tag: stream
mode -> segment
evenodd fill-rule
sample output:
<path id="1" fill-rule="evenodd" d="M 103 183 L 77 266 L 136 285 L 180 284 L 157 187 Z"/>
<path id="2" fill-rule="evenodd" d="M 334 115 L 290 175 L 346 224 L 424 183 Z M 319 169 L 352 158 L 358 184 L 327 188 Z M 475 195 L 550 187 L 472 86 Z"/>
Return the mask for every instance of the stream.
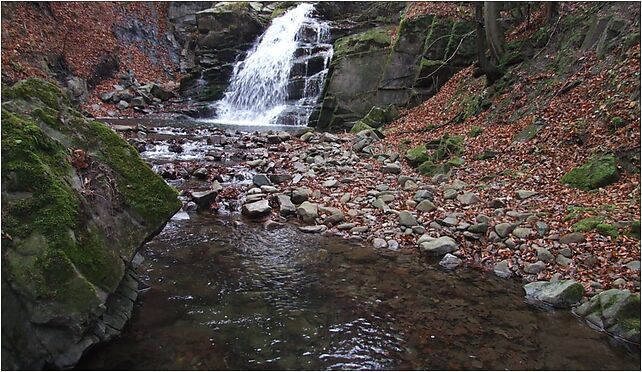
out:
<path id="1" fill-rule="evenodd" d="M 267 369 L 292 370 L 401 369 L 486 369 L 639 370 L 640 354 L 630 352 L 606 335 L 591 329 L 567 310 L 541 309 L 525 303 L 520 283 L 464 267 L 450 272 L 412 252 L 374 249 L 359 241 L 302 232 L 290 224 L 264 224 L 243 220 L 238 212 L 192 212 L 179 212 L 155 238 L 139 251 L 146 258 L 137 271 L 149 288 L 141 293 L 131 321 L 119 338 L 89 351 L 78 364 L 77 369 L 194 370 L 244 370 Z M 216 135 L 242 139 L 244 134 L 236 130 L 171 123 L 153 128 L 149 122 L 145 133 L 129 134 L 146 140 L 145 150 L 141 154 L 154 168 L 186 161 L 208 162 L 206 154 L 216 150 L 226 154 L 217 162 L 235 176 L 249 173 L 240 164 L 242 154 L 252 154 L 252 149 L 232 149 L 239 144 L 229 140 L 228 145 L 212 144 L 205 139 Z M 168 181 L 180 190 L 207 188 L 207 183 L 193 179 Z M 223 186 L 249 182 L 223 174 Z M 179 154 L 169 150 L 170 143 L 181 143 L 182 150 Z M 135 121 L 118 124 L 136 125 Z"/>

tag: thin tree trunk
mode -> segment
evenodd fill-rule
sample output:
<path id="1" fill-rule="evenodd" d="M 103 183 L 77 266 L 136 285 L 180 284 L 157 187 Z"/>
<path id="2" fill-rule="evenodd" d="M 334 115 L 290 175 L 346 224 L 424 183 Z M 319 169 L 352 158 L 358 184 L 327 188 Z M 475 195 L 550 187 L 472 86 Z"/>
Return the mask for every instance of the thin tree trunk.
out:
<path id="1" fill-rule="evenodd" d="M 544 5 L 545 15 L 545 19 L 546 23 L 551 24 L 553 24 L 556 20 L 558 16 L 558 2 L 554 1 L 550 1 L 552 2 L 545 2 Z"/>
<path id="2" fill-rule="evenodd" d="M 476 35 L 476 48 L 478 56 L 479 69 L 481 70 L 482 74 L 486 75 L 487 79 L 487 85 L 490 85 L 500 77 L 499 71 L 495 65 L 490 62 L 486 56 L 486 33 L 484 29 L 483 6 L 483 2 L 475 2 L 475 13 Z"/>
<path id="3" fill-rule="evenodd" d="M 495 62 L 498 62 L 504 54 L 504 33 L 499 22 L 499 15 L 501 7 L 501 3 L 493 1 L 485 1 L 483 11 L 484 25 L 486 36 L 492 56 Z"/>

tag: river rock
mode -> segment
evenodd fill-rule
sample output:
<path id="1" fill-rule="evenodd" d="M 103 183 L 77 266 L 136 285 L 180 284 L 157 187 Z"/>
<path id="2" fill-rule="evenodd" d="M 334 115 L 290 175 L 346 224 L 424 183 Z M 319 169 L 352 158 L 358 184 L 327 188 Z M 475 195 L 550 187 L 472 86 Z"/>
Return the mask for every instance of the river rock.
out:
<path id="1" fill-rule="evenodd" d="M 556 307 L 568 307 L 577 303 L 581 300 L 584 293 L 584 287 L 579 283 L 573 280 L 559 280 L 554 282 L 540 281 L 527 284 L 523 286 L 527 298 L 532 301 L 544 303 Z"/>
<path id="2" fill-rule="evenodd" d="M 258 187 L 269 185 L 272 185 L 272 183 L 267 175 L 263 174 L 258 174 L 254 175 L 252 180 L 254 185 Z"/>
<path id="3" fill-rule="evenodd" d="M 631 342 L 640 344 L 640 294 L 632 294 L 629 290 L 610 289 L 597 294 L 588 301 L 575 309 L 576 314 L 585 318 L 590 323 L 616 336 Z"/>
<path id="4" fill-rule="evenodd" d="M 350 201 L 352 196 L 351 193 L 344 193 L 340 199 L 340 202 L 344 204 Z"/>
<path id="5" fill-rule="evenodd" d="M 515 229 L 516 225 L 508 223 L 500 223 L 495 226 L 495 231 L 498 235 L 499 237 L 504 238 L 505 238 Z"/>
<path id="6" fill-rule="evenodd" d="M 380 249 L 385 248 L 387 247 L 387 243 L 385 239 L 379 238 L 374 238 L 373 240 L 373 244 L 374 248 Z"/>
<path id="7" fill-rule="evenodd" d="M 631 261 L 624 265 L 624 266 L 630 270 L 636 271 L 640 271 L 640 261 L 638 260 L 634 261 Z"/>
<path id="8" fill-rule="evenodd" d="M 420 202 L 416 207 L 417 210 L 423 212 L 430 212 L 436 209 L 436 207 L 433 202 L 432 202 L 429 200 L 424 200 Z"/>
<path id="9" fill-rule="evenodd" d="M 459 202 L 465 205 L 470 205 L 478 203 L 481 201 L 477 195 L 473 193 L 469 192 L 467 192 L 463 194 L 458 196 L 457 199 Z"/>
<path id="10" fill-rule="evenodd" d="M 424 200 L 428 200 L 433 201 L 434 199 L 433 193 L 428 190 L 418 190 L 415 194 L 413 198 L 415 202 L 419 203 Z"/>
<path id="11" fill-rule="evenodd" d="M 522 239 L 526 239 L 527 238 L 532 234 L 532 230 L 530 228 L 526 228 L 518 227 L 513 230 L 512 234 L 518 238 Z"/>
<path id="12" fill-rule="evenodd" d="M 522 200 L 528 199 L 529 198 L 538 194 L 536 191 L 524 190 L 517 190 L 515 194 L 516 194 L 517 199 Z"/>
<path id="13" fill-rule="evenodd" d="M 313 225 L 311 226 L 301 226 L 300 225 L 299 230 L 306 233 L 319 233 L 323 232 L 327 230 L 327 227 L 324 225 Z"/>
<path id="14" fill-rule="evenodd" d="M 267 200 L 260 200 L 258 201 L 244 204 L 242 208 L 242 214 L 250 218 L 261 218 L 266 216 L 270 214 L 272 210 Z"/>
<path id="15" fill-rule="evenodd" d="M 296 189 L 292 194 L 291 201 L 295 204 L 300 204 L 308 200 L 311 194 L 312 193 L 310 189 L 304 188 L 299 188 L 301 189 Z"/>
<path id="16" fill-rule="evenodd" d="M 487 232 L 488 228 L 488 224 L 486 223 L 477 223 L 479 224 L 474 224 L 469 226 L 467 230 L 470 232 L 478 234 L 483 234 Z"/>
<path id="17" fill-rule="evenodd" d="M 498 276 L 502 278 L 508 278 L 512 276 L 512 272 L 509 267 L 508 265 L 508 261 L 507 260 L 503 260 L 499 262 L 493 267 L 493 272 Z"/>
<path id="18" fill-rule="evenodd" d="M 295 215 L 296 213 L 296 207 L 292 202 L 290 197 L 286 195 L 282 194 L 278 194 L 280 195 L 276 195 L 276 201 L 278 205 L 280 210 L 279 212 L 281 216 L 286 216 Z"/>
<path id="19" fill-rule="evenodd" d="M 585 241 L 585 238 L 583 234 L 579 232 L 575 232 L 564 235 L 560 238 L 559 242 L 562 244 L 567 244 L 580 243 Z"/>
<path id="20" fill-rule="evenodd" d="M 393 174 L 400 174 L 402 170 L 400 165 L 396 163 L 388 163 L 381 168 L 382 173 Z"/>
<path id="21" fill-rule="evenodd" d="M 524 268 L 524 272 L 528 274 L 537 274 L 544 270 L 546 268 L 546 264 L 542 261 L 537 261 L 537 262 L 529 264 L 527 264 Z"/>
<path id="22" fill-rule="evenodd" d="M 546 223 L 539 221 L 537 222 L 536 223 L 536 227 L 538 235 L 538 236 L 543 237 L 550 231 L 550 227 Z"/>
<path id="23" fill-rule="evenodd" d="M 555 257 L 554 256 L 548 249 L 540 247 L 538 247 L 537 249 L 536 247 L 537 255 L 537 259 L 544 262 L 549 262 L 553 261 Z"/>
<path id="24" fill-rule="evenodd" d="M 204 191 L 197 192 L 197 191 L 191 193 L 192 199 L 197 205 L 199 209 L 207 209 L 215 199 L 218 194 L 218 192 L 214 190 L 208 190 Z"/>
<path id="25" fill-rule="evenodd" d="M 455 256 L 449 253 L 447 253 L 438 264 L 445 268 L 451 270 L 461 265 L 462 261 L 462 260 Z"/>
<path id="26" fill-rule="evenodd" d="M 444 191 L 443 196 L 445 200 L 451 200 L 456 198 L 458 194 L 457 190 L 452 189 L 448 189 Z"/>
<path id="27" fill-rule="evenodd" d="M 456 251 L 458 249 L 458 245 L 456 241 L 452 238 L 447 236 L 443 236 L 438 238 L 430 240 L 423 241 L 419 244 L 419 248 L 422 253 L 433 256 L 439 256 Z"/>
<path id="28" fill-rule="evenodd" d="M 399 214 L 399 221 L 400 225 L 408 227 L 411 227 L 417 225 L 417 221 L 415 217 L 410 212 L 406 211 L 401 211 Z"/>
<path id="29" fill-rule="evenodd" d="M 314 222 L 318 215 L 318 205 L 307 201 L 304 201 L 297 209 L 297 214 L 304 222 L 309 223 Z"/>

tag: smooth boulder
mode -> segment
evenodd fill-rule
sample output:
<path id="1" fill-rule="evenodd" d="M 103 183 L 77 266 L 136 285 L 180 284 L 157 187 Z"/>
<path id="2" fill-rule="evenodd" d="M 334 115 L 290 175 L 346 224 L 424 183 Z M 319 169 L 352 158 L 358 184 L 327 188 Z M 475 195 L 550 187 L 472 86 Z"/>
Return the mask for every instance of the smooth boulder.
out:
<path id="1" fill-rule="evenodd" d="M 546 304 L 556 307 L 567 307 L 572 306 L 579 302 L 584 294 L 584 287 L 579 283 L 573 280 L 560 280 L 551 282 L 543 281 L 534 282 L 524 285 L 526 296 L 529 300 Z"/>

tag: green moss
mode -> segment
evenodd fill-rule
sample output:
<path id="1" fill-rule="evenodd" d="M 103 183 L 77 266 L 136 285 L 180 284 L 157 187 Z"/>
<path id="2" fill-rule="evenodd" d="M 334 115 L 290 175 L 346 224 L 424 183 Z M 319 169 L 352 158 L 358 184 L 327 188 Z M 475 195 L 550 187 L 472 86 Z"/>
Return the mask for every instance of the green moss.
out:
<path id="1" fill-rule="evenodd" d="M 470 132 L 469 131 L 469 136 L 474 137 L 476 137 L 482 134 L 483 130 L 480 126 L 472 126 Z"/>
<path id="2" fill-rule="evenodd" d="M 177 198 L 177 192 L 171 188 L 147 166 L 138 154 L 137 150 L 119 137 L 114 131 L 102 123 L 95 121 L 89 123 L 90 130 L 102 150 L 97 156 L 114 170 L 118 176 L 117 183 L 120 191 L 125 197 L 126 203 L 134 209 L 151 226 L 159 226 L 180 207 L 181 203 Z"/>
<path id="3" fill-rule="evenodd" d="M 373 28 L 363 32 L 343 37 L 336 40 L 334 44 L 333 62 L 339 60 L 344 57 L 352 54 L 361 53 L 382 49 L 390 47 L 391 39 L 390 28 L 382 27 L 384 28 Z"/>
<path id="4" fill-rule="evenodd" d="M 429 160 L 417 166 L 417 172 L 423 175 L 432 176 L 438 174 L 446 174 L 451 168 L 449 164 L 436 164 Z"/>
<path id="5" fill-rule="evenodd" d="M 541 126 L 533 124 L 527 126 L 517 134 L 514 136 L 513 141 L 518 142 L 526 142 L 534 138 L 537 134 Z"/>
<path id="6" fill-rule="evenodd" d="M 450 136 L 449 134 L 445 134 L 437 143 L 437 147 L 432 157 L 434 161 L 444 160 L 454 156 L 462 154 L 464 149 L 463 146 L 464 140 L 464 136 Z"/>
<path id="7" fill-rule="evenodd" d="M 619 128 L 625 125 L 623 119 L 617 116 L 615 117 L 613 117 L 610 122 L 612 127 L 615 128 Z"/>
<path id="8" fill-rule="evenodd" d="M 483 153 L 476 155 L 475 158 L 477 160 L 485 160 L 493 158 L 497 155 L 497 152 L 491 150 L 485 149 L 483 152 Z"/>
<path id="9" fill-rule="evenodd" d="M 360 120 L 355 123 L 351 129 L 351 133 L 356 133 L 360 132 L 364 130 L 372 130 L 373 128 L 366 124 L 362 121 Z"/>
<path id="10" fill-rule="evenodd" d="M 594 229 L 600 224 L 603 222 L 603 217 L 602 217 L 596 216 L 598 217 L 591 217 L 583 219 L 579 221 L 572 226 L 573 231 L 580 232 L 586 232 L 590 231 Z"/>
<path id="11" fill-rule="evenodd" d="M 464 162 L 462 158 L 460 157 L 456 157 L 449 159 L 447 162 L 447 164 L 453 167 L 458 167 L 464 164 Z"/>
<path id="12" fill-rule="evenodd" d="M 426 147 L 425 145 L 420 145 L 410 149 L 406 152 L 405 157 L 411 165 L 418 165 L 423 163 L 429 160 Z"/>
<path id="13" fill-rule="evenodd" d="M 598 232 L 599 233 L 604 236 L 609 236 L 615 238 L 617 238 L 619 234 L 618 235 L 618 231 L 616 227 L 610 224 L 602 223 L 601 223 L 594 227 Z"/>
<path id="14" fill-rule="evenodd" d="M 70 105 L 69 101 L 67 97 L 60 93 L 59 89 L 53 84 L 34 78 L 28 78 L 30 79 L 20 81 L 9 89 L 3 92 L 4 100 L 11 99 L 21 99 L 27 101 L 39 100 L 47 106 L 58 109 L 62 105 Z"/>
<path id="15" fill-rule="evenodd" d="M 641 224 L 640 220 L 636 220 L 636 221 L 631 222 L 630 230 L 629 231 L 629 235 L 639 240 L 641 237 Z"/>
<path id="16" fill-rule="evenodd" d="M 562 177 L 561 182 L 575 188 L 587 191 L 592 190 L 612 184 L 618 180 L 619 176 L 615 158 L 611 153 L 606 155 L 596 156 L 593 157 L 583 165 L 570 171 Z"/>

